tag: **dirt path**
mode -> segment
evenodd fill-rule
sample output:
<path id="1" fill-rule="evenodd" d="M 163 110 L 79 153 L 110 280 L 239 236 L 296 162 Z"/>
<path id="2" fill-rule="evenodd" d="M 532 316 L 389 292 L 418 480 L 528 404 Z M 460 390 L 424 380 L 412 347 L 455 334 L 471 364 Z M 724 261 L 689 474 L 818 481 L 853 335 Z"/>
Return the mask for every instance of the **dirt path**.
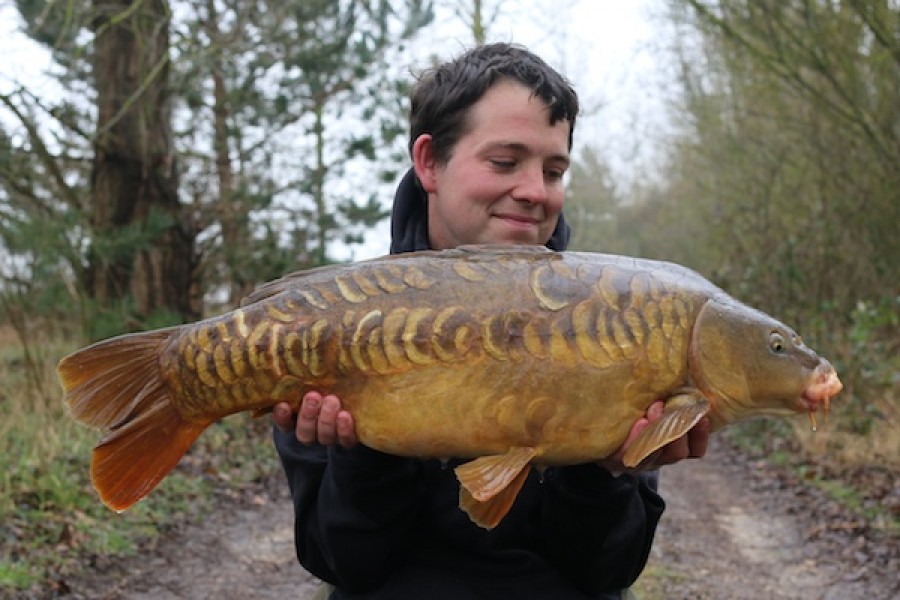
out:
<path id="1" fill-rule="evenodd" d="M 646 597 L 708 599 L 789 599 L 812 600 L 885 599 L 900 598 L 900 580 L 897 575 L 900 558 L 897 540 L 868 535 L 865 524 L 841 510 L 823 493 L 804 485 L 763 461 L 748 460 L 720 447 L 713 447 L 707 459 L 676 464 L 664 470 L 660 487 L 668 505 L 656 539 L 645 579 Z"/>
<path id="2" fill-rule="evenodd" d="M 72 592 L 66 598 L 101 600 L 150 600 L 215 598 L 219 600 L 309 599 L 320 583 L 299 565 L 294 553 L 292 509 L 286 491 L 273 495 L 256 495 L 251 500 L 226 502 L 206 520 L 192 525 L 171 538 L 162 540 L 142 556 L 122 563 L 102 565 L 99 569 L 66 583 Z"/>
<path id="3" fill-rule="evenodd" d="M 641 582 L 641 600 L 674 599 L 791 599 L 810 600 L 887 599 L 900 597 L 898 538 L 884 539 L 829 505 L 829 501 L 762 462 L 741 458 L 716 443 L 707 459 L 665 468 L 662 486 L 669 507 L 662 522 L 648 568 Z M 291 508 L 285 493 L 277 493 L 274 498 L 261 495 L 233 506 L 225 506 L 182 533 L 159 543 L 148 556 L 107 567 L 70 582 L 70 598 L 154 600 L 166 598 L 269 599 L 309 599 L 317 584 L 294 560 Z"/>

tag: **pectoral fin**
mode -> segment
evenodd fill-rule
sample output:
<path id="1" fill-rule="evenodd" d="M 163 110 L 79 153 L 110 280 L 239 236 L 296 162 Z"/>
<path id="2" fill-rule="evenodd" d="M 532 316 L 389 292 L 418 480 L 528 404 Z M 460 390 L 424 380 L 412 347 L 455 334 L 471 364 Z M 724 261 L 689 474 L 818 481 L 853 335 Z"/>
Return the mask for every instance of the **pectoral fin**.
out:
<path id="1" fill-rule="evenodd" d="M 456 468 L 455 472 L 460 482 L 460 506 L 476 524 L 489 529 L 495 527 L 509 511 L 530 471 L 530 461 L 538 454 L 534 448 L 526 447 L 516 447 L 502 455 L 488 456 L 475 459 Z"/>
<path id="2" fill-rule="evenodd" d="M 623 459 L 623 464 L 630 468 L 637 466 L 654 452 L 669 443 L 683 436 L 709 412 L 710 408 L 709 402 L 698 394 L 691 392 L 676 395 L 666 401 L 666 407 L 662 416 L 645 428 L 629 446 Z"/>

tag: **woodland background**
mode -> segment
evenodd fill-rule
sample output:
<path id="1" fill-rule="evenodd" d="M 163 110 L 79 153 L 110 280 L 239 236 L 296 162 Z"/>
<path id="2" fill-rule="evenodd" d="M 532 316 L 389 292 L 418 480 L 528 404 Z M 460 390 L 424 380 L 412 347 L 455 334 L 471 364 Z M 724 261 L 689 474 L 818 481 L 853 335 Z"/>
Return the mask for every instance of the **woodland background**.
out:
<path id="1" fill-rule="evenodd" d="M 66 351 L 113 334 L 191 321 L 228 310 L 257 285 L 294 270 L 327 264 L 362 244 L 368 231 L 384 221 L 395 182 L 406 165 L 405 92 L 412 81 L 410 44 L 433 29 L 436 5 L 450 11 L 469 32 L 468 44 L 492 40 L 491 25 L 503 15 L 526 19 L 511 1 L 371 0 L 15 0 L 26 33 L 52 53 L 57 94 L 22 86 L 0 96 L 0 441 L 0 589 L 38 587 L 76 565 L 79 554 L 129 552 L 139 537 L 156 535 L 174 515 L 200 510 L 205 486 L 252 479 L 275 465 L 271 458 L 248 465 L 241 455 L 267 443 L 264 423 L 228 422 L 209 432 L 178 478 L 130 517 L 128 533 L 106 524 L 87 483 L 87 459 L 96 435 L 73 425 L 66 416 L 52 367 Z M 670 75 L 666 109 L 670 126 L 652 139 L 653 151 L 629 162 L 630 178 L 618 178 L 612 165 L 624 160 L 589 140 L 580 141 L 569 178 L 567 213 L 575 229 L 573 248 L 672 260 L 694 268 L 741 299 L 789 323 L 836 366 L 847 389 L 835 403 L 828 434 L 813 438 L 799 428 L 789 434 L 837 462 L 899 465 L 897 386 L 900 379 L 900 4 L 896 0 L 662 0 L 655 18 L 665 33 L 661 57 Z M 896 528 L 897 509 L 887 521 Z"/>

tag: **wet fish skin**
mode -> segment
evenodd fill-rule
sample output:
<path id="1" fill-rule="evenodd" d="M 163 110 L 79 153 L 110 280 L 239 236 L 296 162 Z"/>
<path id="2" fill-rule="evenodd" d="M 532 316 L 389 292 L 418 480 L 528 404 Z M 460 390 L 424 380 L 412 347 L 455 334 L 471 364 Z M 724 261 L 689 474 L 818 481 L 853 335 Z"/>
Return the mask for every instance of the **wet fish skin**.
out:
<path id="1" fill-rule="evenodd" d="M 478 523 L 490 528 L 502 519 L 531 464 L 574 464 L 602 459 L 620 447 L 633 424 L 654 400 L 672 398 L 665 418 L 634 445 L 626 459 L 635 464 L 708 413 L 716 428 L 755 414 L 813 411 L 841 389 L 834 368 L 805 346 L 792 329 L 738 302 L 694 272 L 674 264 L 589 253 L 553 253 L 540 248 L 503 246 L 416 253 L 297 273 L 263 286 L 232 313 L 185 326 L 115 338 L 91 346 L 61 360 L 59 371 L 74 418 L 110 431 L 93 452 L 92 477 L 103 501 L 121 511 L 153 489 L 208 424 L 242 410 L 263 411 L 281 400 L 296 402 L 310 389 L 337 394 L 354 417 L 359 440 L 375 449 L 406 456 L 475 458 L 457 472 L 462 484 L 461 504 Z M 772 352 L 773 336 L 779 340 L 779 353 Z"/>
<path id="2" fill-rule="evenodd" d="M 420 257 L 389 260 L 375 268 L 334 275 L 333 269 L 307 275 L 251 297 L 246 306 L 225 317 L 182 330 L 162 351 L 162 369 L 185 417 L 198 420 L 299 398 L 307 389 L 325 389 L 340 396 L 355 418 L 360 439 L 373 447 L 398 454 L 471 456 L 504 452 L 511 443 L 534 444 L 538 435 L 545 441 L 541 454 L 545 462 L 585 461 L 618 448 L 606 440 L 621 438 L 653 399 L 684 379 L 686 347 L 692 312 L 705 297 L 686 294 L 684 284 L 667 292 L 660 278 L 611 264 L 548 261 L 544 253 L 504 251 L 488 255 L 465 253 L 429 264 Z M 621 417 L 617 436 L 609 436 L 608 423 L 595 419 L 595 404 L 571 405 L 556 401 L 561 393 L 593 394 L 595 387 L 615 377 L 620 391 L 628 382 L 636 399 Z M 481 445 L 472 448 L 472 431 L 457 427 L 466 414 L 482 414 L 477 433 Z M 577 420 L 587 420 L 584 433 L 576 439 L 567 425 Z M 582 382 L 575 390 L 560 389 L 559 379 Z M 541 374 L 548 361 L 553 362 L 555 378 Z M 527 399 L 514 390 L 530 389 Z M 547 429 L 561 422 L 555 435 Z"/>

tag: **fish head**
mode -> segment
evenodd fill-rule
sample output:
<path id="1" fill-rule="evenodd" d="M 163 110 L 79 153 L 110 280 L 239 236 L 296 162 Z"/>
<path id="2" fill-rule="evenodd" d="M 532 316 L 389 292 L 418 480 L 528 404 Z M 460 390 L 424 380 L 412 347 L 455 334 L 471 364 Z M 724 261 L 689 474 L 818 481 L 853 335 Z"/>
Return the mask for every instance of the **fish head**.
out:
<path id="1" fill-rule="evenodd" d="M 692 379 L 712 403 L 711 415 L 714 430 L 752 415 L 784 415 L 807 412 L 815 429 L 815 415 L 821 405 L 827 417 L 831 397 L 840 392 L 843 387 L 832 364 L 804 344 L 801 337 L 789 327 L 760 311 L 751 308 L 728 297 L 711 299 L 700 311 L 693 331 L 689 359 Z"/>

